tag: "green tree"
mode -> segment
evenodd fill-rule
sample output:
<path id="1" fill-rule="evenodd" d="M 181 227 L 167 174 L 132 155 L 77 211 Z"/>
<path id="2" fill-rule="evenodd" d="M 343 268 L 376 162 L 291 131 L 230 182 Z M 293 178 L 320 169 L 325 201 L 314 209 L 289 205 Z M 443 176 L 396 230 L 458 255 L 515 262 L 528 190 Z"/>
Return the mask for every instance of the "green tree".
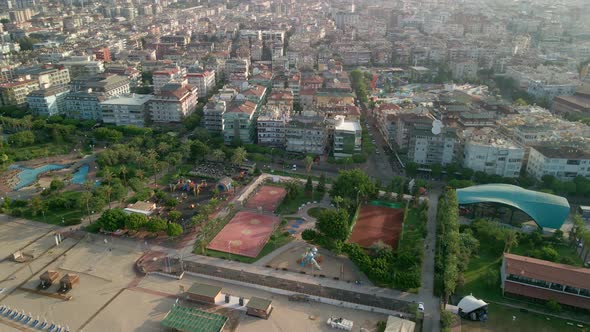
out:
<path id="1" fill-rule="evenodd" d="M 225 153 L 220 149 L 216 149 L 212 151 L 211 156 L 212 161 L 221 162 L 225 159 Z"/>
<path id="2" fill-rule="evenodd" d="M 551 299 L 547 301 L 546 305 L 549 310 L 553 312 L 561 312 L 561 305 L 556 301 L 557 300 Z"/>
<path id="3" fill-rule="evenodd" d="M 296 182 L 294 181 L 290 181 L 285 184 L 287 193 L 286 195 L 287 199 L 292 200 L 296 198 L 299 194 L 301 190 L 301 188 L 299 184 Z"/>
<path id="4" fill-rule="evenodd" d="M 169 223 L 167 226 L 167 235 L 171 237 L 175 237 L 179 236 L 183 233 L 183 229 L 181 225 L 174 223 Z"/>
<path id="5" fill-rule="evenodd" d="M 65 186 L 64 182 L 60 180 L 56 179 L 53 179 L 50 184 L 50 190 L 53 191 L 58 191 L 64 188 Z"/>
<path id="6" fill-rule="evenodd" d="M 316 187 L 316 191 L 323 193 L 325 190 L 326 177 L 324 173 L 322 173 L 319 178 L 318 183 Z"/>
<path id="7" fill-rule="evenodd" d="M 305 165 L 307 173 L 310 173 L 314 162 L 313 157 L 309 155 L 307 155 L 304 160 Z"/>
<path id="8" fill-rule="evenodd" d="M 316 228 L 317 228 L 319 232 L 328 238 L 337 241 L 344 241 L 348 238 L 349 232 L 349 215 L 347 211 L 343 209 L 326 209 L 321 212 L 317 220 Z"/>
<path id="9" fill-rule="evenodd" d="M 182 215 L 182 213 L 178 211 L 174 210 L 168 213 L 168 220 L 171 222 L 177 222 L 181 219 Z"/>
<path id="10" fill-rule="evenodd" d="M 244 147 L 239 147 L 234 150 L 231 160 L 233 162 L 231 163 L 237 166 L 241 166 L 244 161 L 245 161 L 247 157 L 247 153 Z"/>
<path id="11" fill-rule="evenodd" d="M 117 143 L 123 139 L 123 134 L 119 131 L 117 130 L 104 127 L 100 127 L 95 129 L 94 130 L 94 135 L 96 139 L 101 140 L 108 141 L 113 143 Z"/>
<path id="12" fill-rule="evenodd" d="M 339 175 L 334 182 L 331 189 L 330 194 L 332 197 L 339 196 L 357 203 L 367 198 L 375 198 L 378 194 L 378 189 L 374 181 L 360 169 L 355 169 L 351 170 L 347 170 L 341 171 Z"/>
<path id="13" fill-rule="evenodd" d="M 161 218 L 157 217 L 152 217 L 148 222 L 146 225 L 146 230 L 153 233 L 157 233 L 158 232 L 167 230 L 167 222 Z"/>
<path id="14" fill-rule="evenodd" d="M 146 215 L 135 213 L 131 213 L 127 218 L 125 222 L 125 228 L 129 229 L 130 230 L 138 230 L 144 227 L 148 223 L 148 219 Z"/>
<path id="15" fill-rule="evenodd" d="M 103 230 L 112 232 L 125 227 L 125 222 L 128 216 L 122 209 L 117 208 L 113 209 L 106 210 L 96 222 Z"/>
<path id="16" fill-rule="evenodd" d="M 125 165 L 122 165 L 119 169 L 119 172 L 123 177 L 125 185 L 127 183 L 127 179 L 128 169 Z"/>
<path id="17" fill-rule="evenodd" d="M 191 159 L 194 160 L 203 160 L 205 157 L 209 152 L 209 147 L 205 144 L 202 142 L 198 140 L 197 140 L 192 143 L 190 147 L 191 155 Z"/>
<path id="18" fill-rule="evenodd" d="M 31 214 L 36 217 L 39 213 L 43 213 L 44 210 L 45 212 L 45 205 L 41 198 L 39 196 L 35 196 L 30 200 L 29 204 L 30 210 L 31 208 Z"/>
<path id="19" fill-rule="evenodd" d="M 405 171 L 406 173 L 409 177 L 413 177 L 417 175 L 418 168 L 418 164 L 417 164 L 413 162 L 407 162 L 405 166 Z"/>
<path id="20" fill-rule="evenodd" d="M 311 176 L 308 176 L 305 187 L 305 191 L 306 193 L 311 194 L 313 190 L 313 186 Z"/>
<path id="21" fill-rule="evenodd" d="M 33 132 L 31 131 L 25 130 L 27 131 L 21 131 L 16 133 L 9 136 L 8 141 L 10 144 L 16 147 L 21 147 L 28 146 L 34 143 L 35 141 L 35 136 Z"/>

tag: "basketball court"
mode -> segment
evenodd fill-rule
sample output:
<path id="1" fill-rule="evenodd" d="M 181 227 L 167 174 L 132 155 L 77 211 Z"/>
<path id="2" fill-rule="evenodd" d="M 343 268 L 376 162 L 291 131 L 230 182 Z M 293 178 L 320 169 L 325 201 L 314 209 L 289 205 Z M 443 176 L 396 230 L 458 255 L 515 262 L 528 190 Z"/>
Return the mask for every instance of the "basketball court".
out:
<path id="1" fill-rule="evenodd" d="M 368 205 L 362 205 L 359 215 L 348 242 L 359 244 L 362 248 L 369 248 L 371 245 L 380 240 L 395 249 L 402 229 L 403 217 L 403 209 L 397 209 L 380 206 Z"/>
<path id="2" fill-rule="evenodd" d="M 250 198 L 246 204 L 246 208 L 257 209 L 260 207 L 263 211 L 274 212 L 277 208 L 286 195 L 286 191 L 285 188 L 273 186 L 261 186 L 254 195 L 254 196 Z"/>
<path id="3" fill-rule="evenodd" d="M 274 229 L 278 226 L 280 219 L 274 216 L 260 214 L 248 211 L 239 211 L 232 219 L 215 237 L 206 248 L 218 251 L 249 257 L 256 257 L 267 242 Z"/>

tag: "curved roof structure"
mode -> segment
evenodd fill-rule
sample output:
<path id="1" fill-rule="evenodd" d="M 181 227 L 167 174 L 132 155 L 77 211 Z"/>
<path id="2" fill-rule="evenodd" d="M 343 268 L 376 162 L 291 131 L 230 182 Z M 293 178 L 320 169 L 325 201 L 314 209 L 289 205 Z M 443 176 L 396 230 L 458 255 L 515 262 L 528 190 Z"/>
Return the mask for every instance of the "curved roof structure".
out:
<path id="1" fill-rule="evenodd" d="M 570 210 L 570 206 L 566 198 L 558 196 L 540 192 L 528 190 L 517 186 L 506 184 L 486 184 L 456 190 L 459 205 L 478 203 L 487 203 L 487 202 L 503 204 L 517 208 L 529 215 L 540 227 L 558 229 L 562 226 L 569 214 Z"/>
<path id="2" fill-rule="evenodd" d="M 468 314 L 475 310 L 479 309 L 488 305 L 487 303 L 480 299 L 478 299 L 471 295 L 468 295 L 461 299 L 457 306 L 460 310 L 461 309 L 463 313 Z"/>

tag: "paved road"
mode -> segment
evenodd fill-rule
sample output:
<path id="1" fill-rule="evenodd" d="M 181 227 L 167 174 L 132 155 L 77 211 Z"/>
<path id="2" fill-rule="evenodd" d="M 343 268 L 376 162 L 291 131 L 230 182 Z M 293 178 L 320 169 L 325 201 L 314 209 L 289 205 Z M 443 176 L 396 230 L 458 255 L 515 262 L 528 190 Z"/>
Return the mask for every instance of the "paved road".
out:
<path id="1" fill-rule="evenodd" d="M 430 190 L 429 199 L 429 204 L 427 230 L 428 232 L 425 241 L 427 248 L 422 268 L 422 279 L 421 286 L 419 293 L 419 298 L 424 302 L 425 310 L 423 331 L 440 331 L 440 300 L 434 296 L 433 292 L 434 288 L 434 261 L 436 242 L 436 219 L 438 198 L 442 191 L 441 185 L 436 185 Z"/>

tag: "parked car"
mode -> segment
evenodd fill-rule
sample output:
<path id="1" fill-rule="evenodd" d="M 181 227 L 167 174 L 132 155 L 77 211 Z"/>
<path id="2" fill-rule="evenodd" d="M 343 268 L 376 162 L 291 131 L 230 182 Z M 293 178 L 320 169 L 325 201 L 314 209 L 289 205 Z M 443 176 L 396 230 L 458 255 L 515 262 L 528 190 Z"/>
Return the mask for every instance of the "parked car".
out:
<path id="1" fill-rule="evenodd" d="M 425 311 L 424 304 L 423 302 L 418 302 L 418 310 L 423 313 Z"/>

